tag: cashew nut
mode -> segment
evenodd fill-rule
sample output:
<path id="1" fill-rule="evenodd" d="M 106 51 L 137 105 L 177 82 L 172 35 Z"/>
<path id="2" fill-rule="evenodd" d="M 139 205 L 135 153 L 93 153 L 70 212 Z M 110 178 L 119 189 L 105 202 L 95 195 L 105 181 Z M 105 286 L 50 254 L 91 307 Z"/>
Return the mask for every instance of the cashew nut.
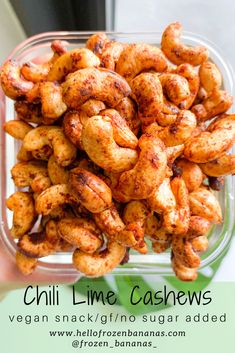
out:
<path id="1" fill-rule="evenodd" d="M 184 266 L 178 258 L 173 255 L 172 262 L 172 267 L 176 275 L 180 280 L 185 281 L 195 281 L 197 278 L 197 268 L 191 268 Z"/>
<path id="2" fill-rule="evenodd" d="M 180 177 L 176 177 L 170 182 L 171 189 L 175 198 L 176 203 L 176 207 L 168 211 L 163 213 L 163 228 L 169 233 L 177 235 L 186 234 L 188 230 L 189 226 L 190 215 L 189 200 L 188 191 L 185 184 L 184 180 Z"/>
<path id="3" fill-rule="evenodd" d="M 45 230 L 35 233 L 31 233 L 22 235 L 19 240 L 17 245 L 20 252 L 29 257 L 34 258 L 39 258 L 47 256 L 52 254 L 56 252 L 57 247 L 59 243 L 60 238 L 57 231 L 57 226 L 55 221 L 51 220 L 46 223 Z"/>
<path id="4" fill-rule="evenodd" d="M 206 132 L 203 132 L 199 135 L 188 140 L 185 144 L 184 154 L 185 158 L 193 162 L 198 163 L 206 163 L 214 160 L 218 158 L 225 152 L 231 148 L 235 140 L 235 115 L 224 115 L 220 117 L 220 119 L 210 124 Z"/>
<path id="5" fill-rule="evenodd" d="M 140 121 L 137 114 L 137 110 L 135 104 L 129 97 L 124 97 L 120 102 L 115 108 L 117 110 L 121 117 L 125 119 L 127 124 L 134 134 L 137 135 L 139 131 L 140 125 Z"/>
<path id="6" fill-rule="evenodd" d="M 16 260 L 16 264 L 20 272 L 24 275 L 30 275 L 35 269 L 37 265 L 37 259 L 31 258 L 25 255 L 18 251 L 16 251 L 16 255 L 15 256 Z"/>
<path id="7" fill-rule="evenodd" d="M 190 91 L 190 95 L 180 102 L 179 107 L 181 109 L 190 109 L 196 98 L 198 93 L 199 87 L 200 82 L 198 73 L 194 70 L 194 67 L 189 64 L 182 64 L 180 65 L 179 65 L 176 72 L 187 80 L 189 89 Z"/>
<path id="8" fill-rule="evenodd" d="M 112 194 L 110 188 L 97 176 L 85 170 L 78 167 L 70 171 L 69 185 L 70 184 L 76 196 L 83 206 L 93 213 L 98 213 L 103 211 L 111 206 L 112 202 Z"/>
<path id="9" fill-rule="evenodd" d="M 177 167 L 181 168 L 182 172 L 182 177 L 184 181 L 189 192 L 191 192 L 195 190 L 202 184 L 204 177 L 200 167 L 195 163 L 189 161 L 185 159 L 181 159 L 176 162 Z"/>
<path id="10" fill-rule="evenodd" d="M 156 119 L 157 114 L 162 111 L 163 105 L 163 96 L 162 87 L 157 74 L 151 73 L 142 73 L 135 78 L 131 81 L 132 95 L 134 99 L 137 103 L 139 110 L 139 117 L 142 122 L 146 125 L 153 123 Z"/>
<path id="11" fill-rule="evenodd" d="M 184 144 L 183 143 L 191 137 L 191 134 L 196 127 L 196 120 L 195 116 L 191 111 L 187 110 L 181 110 L 174 123 L 168 126 L 164 127 L 160 127 L 155 123 L 148 126 L 146 130 L 147 133 L 151 133 L 159 137 L 164 143 L 168 147 Z"/>
<path id="12" fill-rule="evenodd" d="M 131 131 L 127 124 L 125 119 L 121 117 L 117 111 L 113 109 L 106 109 L 101 112 L 101 116 L 106 116 L 110 118 L 111 120 L 112 125 L 113 129 L 113 137 L 117 144 L 120 146 L 128 148 L 136 149 L 136 148 L 138 144 L 138 140 L 134 133 Z"/>
<path id="13" fill-rule="evenodd" d="M 181 106 L 181 103 L 190 96 L 190 91 L 188 83 L 188 81 L 183 77 L 178 74 L 168 73 L 164 73 L 159 76 L 159 77 L 163 90 L 163 91 L 169 99 L 172 102 L 177 105 Z"/>
<path id="14" fill-rule="evenodd" d="M 32 161 L 28 162 L 21 162 L 16 164 L 11 170 L 11 174 L 14 182 L 16 186 L 21 187 L 25 187 L 30 186 L 34 192 L 40 193 L 41 192 L 49 187 L 50 187 L 51 183 L 50 179 L 48 176 L 48 172 L 46 164 L 42 162 L 36 161 Z"/>
<path id="15" fill-rule="evenodd" d="M 86 253 L 93 253 L 102 246 L 101 231 L 97 227 L 93 221 L 88 219 L 82 218 L 64 218 L 58 222 L 57 227 L 59 235 L 65 240 L 69 243 L 75 246 Z"/>
<path id="16" fill-rule="evenodd" d="M 153 135 L 149 134 L 143 134 L 139 140 L 138 145 L 141 151 L 140 150 L 139 158 L 134 168 L 128 171 L 123 172 L 119 178 L 119 182 L 117 187 L 121 193 L 133 199 L 141 199 L 148 198 L 154 190 L 156 188 L 161 184 L 165 176 L 167 163 L 167 159 L 164 145 L 162 141 Z"/>
<path id="17" fill-rule="evenodd" d="M 127 80 L 129 84 L 133 78 L 143 71 L 146 71 L 152 69 L 158 72 L 162 72 L 166 70 L 168 66 L 166 58 L 160 49 L 154 46 L 147 44 L 142 43 L 138 44 L 130 44 L 125 47 L 122 52 L 116 65 L 116 71 Z"/>
<path id="18" fill-rule="evenodd" d="M 216 90 L 211 93 L 211 95 L 200 104 L 198 104 L 192 107 L 192 112 L 196 115 L 198 120 L 206 121 L 209 120 L 218 115 L 224 113 L 231 107 L 233 102 L 233 98 L 228 92 L 221 90 Z"/>
<path id="19" fill-rule="evenodd" d="M 109 40 L 106 34 L 101 32 L 99 33 L 93 34 L 93 35 L 89 37 L 86 43 L 86 48 L 90 49 L 91 51 L 99 57 L 101 57 L 103 50 L 107 42 L 108 44 Z"/>
<path id="20" fill-rule="evenodd" d="M 76 269 L 81 272 L 90 277 L 98 277 L 103 276 L 112 271 L 116 267 L 117 267 L 122 260 L 124 256 L 127 248 L 113 241 L 108 241 L 107 248 L 99 252 L 93 254 L 89 254 L 85 253 L 78 249 L 74 251 L 73 258 L 73 263 Z"/>
<path id="21" fill-rule="evenodd" d="M 212 192 L 205 187 L 201 187 L 196 190 L 190 193 L 189 196 L 189 201 L 191 214 L 194 215 L 202 217 L 208 220 L 213 223 L 217 224 L 222 222 L 222 213 L 220 205 L 218 201 Z"/>
<path id="22" fill-rule="evenodd" d="M 67 106 L 71 109 L 79 109 L 88 99 L 93 98 L 106 102 L 108 106 L 113 107 L 119 103 L 121 99 L 130 94 L 131 90 L 124 78 L 117 74 L 111 71 L 105 69 L 87 68 L 86 69 L 82 69 L 68 75 L 65 81 L 62 85 L 63 95 L 63 100 Z"/>
<path id="23" fill-rule="evenodd" d="M 69 174 L 67 169 L 58 164 L 54 156 L 51 156 L 48 161 L 48 165 L 47 166 L 48 170 L 48 174 L 53 185 L 60 184 L 67 184 L 68 182 Z"/>
<path id="24" fill-rule="evenodd" d="M 197 46 L 191 47 L 184 44 L 180 41 L 180 38 L 182 30 L 182 25 L 178 22 L 174 22 L 169 25 L 164 31 L 162 37 L 161 47 L 163 52 L 172 63 L 179 65 L 184 63 L 188 63 L 194 66 L 200 65 L 203 62 L 207 60 L 209 54 L 207 48 L 201 46 Z"/>
<path id="25" fill-rule="evenodd" d="M 33 198 L 31 194 L 27 192 L 15 192 L 6 200 L 6 204 L 7 208 L 13 211 L 13 224 L 11 230 L 10 228 L 10 233 L 13 238 L 18 238 L 22 235 L 29 231 L 33 226 L 36 220 L 36 216 L 34 202 Z"/>
<path id="26" fill-rule="evenodd" d="M 72 73 L 78 70 L 90 67 L 97 67 L 100 65 L 100 61 L 98 57 L 90 50 L 86 48 L 79 48 L 67 52 L 60 56 L 53 64 L 48 74 L 47 79 L 49 81 L 60 81 L 70 73 Z"/>
<path id="27" fill-rule="evenodd" d="M 110 70 L 115 71 L 115 68 L 121 54 L 125 46 L 123 43 L 118 42 L 114 41 L 111 41 L 106 43 L 102 51 L 101 62 L 101 67 L 103 67 Z"/>
<path id="28" fill-rule="evenodd" d="M 67 166 L 72 163 L 76 156 L 76 148 L 72 144 L 65 136 L 63 132 L 61 127 L 53 126 L 40 126 L 30 131 L 25 137 L 23 145 L 27 151 L 32 151 L 39 150 L 46 146 L 53 148 L 54 155 L 58 164 L 62 166 Z"/>
<path id="29" fill-rule="evenodd" d="M 175 208 L 176 206 L 176 201 L 170 185 L 170 180 L 169 178 L 165 178 L 158 188 L 156 188 L 147 200 L 148 204 L 152 211 L 154 211 L 158 213 L 167 212 Z"/>
<path id="30" fill-rule="evenodd" d="M 120 217 L 118 212 L 117 209 L 113 203 L 111 207 L 101 212 L 93 214 L 94 218 L 94 219 L 99 228 L 111 238 L 116 241 L 117 241 L 116 237 L 119 232 L 125 228 L 125 225 Z"/>
<path id="31" fill-rule="evenodd" d="M 47 215 L 51 213 L 51 211 L 65 204 L 73 204 L 73 203 L 77 204 L 78 200 L 76 196 L 72 193 L 67 184 L 57 184 L 59 185 L 54 185 L 42 192 L 37 198 L 35 208 L 36 206 L 36 211 L 38 214 Z"/>
<path id="32" fill-rule="evenodd" d="M 42 105 L 38 104 L 29 103 L 25 101 L 16 101 L 14 105 L 17 116 L 19 119 L 24 121 L 28 123 L 31 122 L 36 124 L 40 124 L 42 123 L 42 119 L 41 106 Z"/>
<path id="33" fill-rule="evenodd" d="M 94 116 L 89 119 L 82 132 L 82 140 L 84 149 L 87 153 L 91 160 L 101 167 L 108 171 L 119 172 L 130 169 L 134 166 L 137 161 L 137 152 L 133 149 L 121 147 L 116 143 L 115 138 L 119 135 L 119 131 L 115 128 L 113 126 L 112 120 L 106 116 Z M 132 134 L 133 138 L 136 135 Z M 130 133 L 132 132 L 128 129 Z M 116 132 L 114 135 L 114 131 Z"/>
<path id="34" fill-rule="evenodd" d="M 40 94 L 42 106 L 42 113 L 43 117 L 42 122 L 49 125 L 54 123 L 67 109 L 67 107 L 63 101 L 62 98 L 62 90 L 59 84 L 54 82 L 42 82 L 40 85 Z"/>
<path id="35" fill-rule="evenodd" d="M 93 117 L 91 116 L 97 115 L 101 112 L 100 111 L 105 109 L 106 108 L 105 104 L 101 101 L 94 99 L 88 99 L 81 107 L 82 111 L 84 111 L 88 116 L 89 117 Z M 84 126 L 85 123 L 85 121 L 84 123 L 81 116 L 81 121 Z"/>
<path id="36" fill-rule="evenodd" d="M 21 68 L 21 73 L 24 77 L 26 79 L 35 83 L 39 82 L 44 81 L 47 79 L 48 73 L 50 69 L 53 64 L 62 54 L 66 53 L 67 49 L 65 47 L 63 42 L 59 40 L 54 40 L 51 44 L 51 48 L 53 51 L 53 56 L 47 61 L 41 64 L 36 64 L 33 62 L 28 62 L 23 64 Z"/>
<path id="37" fill-rule="evenodd" d="M 218 177 L 227 175 L 231 174 L 235 174 L 235 155 L 233 154 L 231 155 L 223 155 L 218 158 L 217 159 L 210 162 L 204 163 L 199 165 L 201 169 L 205 174 L 209 176 Z"/>
<path id="38" fill-rule="evenodd" d="M 205 90 L 208 96 L 214 91 L 218 91 L 220 88 L 222 84 L 222 77 L 220 72 L 217 66 L 213 63 L 209 61 L 207 61 L 202 63 L 199 69 L 199 71 L 200 83 Z"/>
<path id="39" fill-rule="evenodd" d="M 27 92 L 33 87 L 33 83 L 29 81 L 24 80 L 21 76 L 20 73 L 20 68 L 19 64 L 15 61 L 13 60 L 9 60 L 2 66 L 0 74 L 0 79 L 2 88 L 6 96 L 7 96 L 12 99 L 23 98 L 24 98 Z"/>

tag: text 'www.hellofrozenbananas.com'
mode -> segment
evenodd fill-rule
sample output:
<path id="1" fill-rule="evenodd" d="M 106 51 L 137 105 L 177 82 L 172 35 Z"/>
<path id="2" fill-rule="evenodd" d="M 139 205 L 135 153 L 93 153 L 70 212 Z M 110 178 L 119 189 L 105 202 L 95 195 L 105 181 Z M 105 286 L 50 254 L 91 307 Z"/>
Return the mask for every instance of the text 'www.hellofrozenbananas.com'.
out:
<path id="1" fill-rule="evenodd" d="M 61 337 L 73 337 L 72 347 L 80 349 L 83 348 L 97 348 L 106 347 L 110 348 L 119 347 L 140 347 L 157 348 L 157 345 L 155 344 L 156 338 L 165 337 L 171 338 L 180 337 L 186 337 L 186 331 L 180 331 L 146 330 L 144 331 L 128 329 L 126 330 L 102 330 L 104 329 L 96 330 L 92 329 L 82 330 L 76 329 L 78 330 L 65 330 L 49 331 L 49 336 L 58 338 Z"/>

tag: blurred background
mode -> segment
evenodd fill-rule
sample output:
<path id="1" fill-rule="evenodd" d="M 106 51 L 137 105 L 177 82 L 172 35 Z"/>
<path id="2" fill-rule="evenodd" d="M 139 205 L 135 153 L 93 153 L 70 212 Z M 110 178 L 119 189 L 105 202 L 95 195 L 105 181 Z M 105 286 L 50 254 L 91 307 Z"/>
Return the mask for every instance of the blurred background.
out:
<path id="1" fill-rule="evenodd" d="M 2 62 L 11 50 L 24 38 L 41 32 L 50 31 L 67 30 L 71 31 L 94 30 L 137 31 L 155 31 L 162 30 L 169 23 L 176 20 L 181 22 L 186 30 L 198 33 L 217 43 L 223 50 L 225 55 L 231 62 L 235 62 L 235 52 L 233 48 L 233 42 L 235 30 L 235 23 L 234 19 L 235 9 L 235 0 L 163 0 L 64 0 L 60 1 L 56 0 L 0 0 L 0 34 L 1 46 L 0 61 Z"/>
<path id="2" fill-rule="evenodd" d="M 222 49 L 225 58 L 235 67 L 235 53 L 234 46 L 235 22 L 234 18 L 235 10 L 235 0 L 209 0 L 205 1 L 199 0 L 105 0 L 65 0 L 61 1 L 55 0 L 0 0 L 0 40 L 1 44 L 0 57 L 0 64 L 4 61 L 14 47 L 27 37 L 46 31 L 73 31 L 102 30 L 123 32 L 162 31 L 170 22 L 179 21 L 183 24 L 184 29 L 202 35 L 213 42 Z M 233 240 L 230 250 L 216 273 L 215 280 L 235 280 L 235 273 L 234 269 L 235 261 L 235 241 Z"/>

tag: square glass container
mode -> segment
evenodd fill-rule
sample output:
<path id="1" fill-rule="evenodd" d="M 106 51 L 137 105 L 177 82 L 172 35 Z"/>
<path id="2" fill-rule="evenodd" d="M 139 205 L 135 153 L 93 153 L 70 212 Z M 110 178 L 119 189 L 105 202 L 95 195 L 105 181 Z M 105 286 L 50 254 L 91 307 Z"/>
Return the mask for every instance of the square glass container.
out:
<path id="1" fill-rule="evenodd" d="M 15 187 L 11 178 L 10 170 L 17 161 L 16 157 L 19 147 L 19 143 L 9 136 L 4 133 L 3 128 L 4 122 L 14 118 L 14 102 L 5 96 L 0 88 L 0 110 L 1 134 L 0 141 L 1 145 L 0 158 L 1 171 L 0 176 L 1 190 L 0 217 L 1 217 L 0 240 L 0 244 L 14 261 L 14 255 L 16 251 L 16 244 L 9 234 L 12 220 L 12 213 L 6 207 L 5 200 L 15 191 Z M 202 256 L 200 269 L 209 265 L 226 251 L 232 236 L 234 229 L 234 180 L 229 175 L 226 179 L 225 187 L 217 194 L 222 209 L 224 221 L 221 225 L 217 225 L 212 228 L 209 235 L 209 248 Z M 86 40 L 95 32 L 52 32 L 48 33 L 43 33 L 29 38 L 16 47 L 7 59 L 16 59 L 20 64 L 51 53 L 50 48 L 51 41 L 56 40 L 62 40 L 68 42 L 68 49 L 72 49 L 84 46 Z M 167 275 L 172 274 L 170 262 L 170 253 L 155 254 L 150 251 L 147 255 L 142 255 L 135 252 L 130 254 L 130 260 L 127 265 L 117 267 L 112 273 L 116 275 L 121 274 L 150 274 Z M 40 259 L 37 271 L 41 274 L 40 278 L 51 276 L 60 278 L 63 277 L 66 283 L 66 278 L 76 279 L 78 275 L 72 264 L 71 253 L 57 253 L 54 255 Z M 183 32 L 182 40 L 189 45 L 204 45 L 209 49 L 210 55 L 210 60 L 216 63 L 220 70 L 223 77 L 223 86 L 232 96 L 234 92 L 234 78 L 232 70 L 220 51 L 215 45 L 201 37 L 192 33 Z M 149 33 L 112 33 L 106 33 L 113 40 L 129 43 L 138 42 L 142 42 L 152 44 L 158 46 L 161 41 L 161 32 Z"/>

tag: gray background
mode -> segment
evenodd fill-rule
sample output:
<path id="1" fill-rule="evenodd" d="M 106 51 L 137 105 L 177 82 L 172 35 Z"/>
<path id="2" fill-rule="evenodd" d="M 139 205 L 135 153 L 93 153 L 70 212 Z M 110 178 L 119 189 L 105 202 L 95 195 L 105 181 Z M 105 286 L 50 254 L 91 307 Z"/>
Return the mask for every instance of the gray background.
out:
<path id="1" fill-rule="evenodd" d="M 225 56 L 235 69 L 235 0 L 147 0 L 115 0 L 115 22 L 114 26 L 116 31 L 162 31 L 170 22 L 178 21 L 182 23 L 185 30 L 198 33 L 217 44 L 223 51 Z"/>

